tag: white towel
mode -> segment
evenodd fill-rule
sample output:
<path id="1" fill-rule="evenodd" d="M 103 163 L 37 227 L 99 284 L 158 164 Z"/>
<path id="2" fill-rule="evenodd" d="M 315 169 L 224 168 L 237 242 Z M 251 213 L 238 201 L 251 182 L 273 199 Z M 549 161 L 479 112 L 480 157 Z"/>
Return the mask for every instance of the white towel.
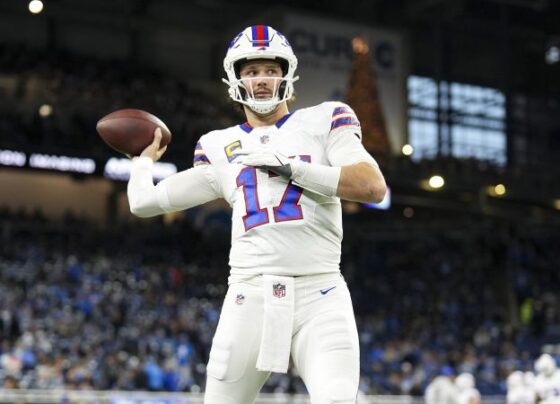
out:
<path id="1" fill-rule="evenodd" d="M 290 355 L 293 326 L 295 293 L 294 284 L 294 279 L 290 277 L 267 275 L 263 275 L 264 305 L 264 313 L 263 328 L 260 348 L 256 366 L 258 370 L 282 373 L 286 373 L 288 368 Z"/>

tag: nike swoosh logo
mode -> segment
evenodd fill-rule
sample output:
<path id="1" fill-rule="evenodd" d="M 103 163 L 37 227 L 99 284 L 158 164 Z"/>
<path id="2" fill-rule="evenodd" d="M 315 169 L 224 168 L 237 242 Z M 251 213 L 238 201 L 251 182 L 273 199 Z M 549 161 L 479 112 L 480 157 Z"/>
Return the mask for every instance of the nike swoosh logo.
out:
<path id="1" fill-rule="evenodd" d="M 323 295 L 325 295 L 332 290 L 336 288 L 336 286 L 332 287 L 331 287 L 327 289 L 324 289 L 320 290 L 320 293 Z"/>

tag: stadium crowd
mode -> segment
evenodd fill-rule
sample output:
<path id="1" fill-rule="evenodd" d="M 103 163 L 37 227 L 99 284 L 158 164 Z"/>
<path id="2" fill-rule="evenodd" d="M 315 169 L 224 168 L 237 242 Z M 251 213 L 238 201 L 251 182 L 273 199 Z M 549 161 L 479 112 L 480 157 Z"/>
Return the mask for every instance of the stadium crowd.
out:
<path id="1" fill-rule="evenodd" d="M 206 212 L 201 208 L 170 224 L 156 219 L 103 228 L 70 214 L 61 221 L 48 220 L 39 213 L 1 211 L 0 278 L 0 377 L 5 387 L 33 388 L 110 389 L 168 391 L 198 391 L 204 388 L 205 365 L 226 284 L 229 222 L 227 212 Z M 505 394 L 505 379 L 513 370 L 530 370 L 543 344 L 558 338 L 560 322 L 560 303 L 554 291 L 560 284 L 560 279 L 554 263 L 559 262 L 558 237 L 544 232 L 523 235 L 502 224 L 489 222 L 442 232 L 427 230 L 422 238 L 400 232 L 398 220 L 392 228 L 399 236 L 368 239 L 365 228 L 379 227 L 379 232 L 389 231 L 383 215 L 366 211 L 346 218 L 353 231 L 345 238 L 342 270 L 352 289 L 361 342 L 362 368 L 361 391 L 368 394 L 422 394 L 427 384 L 444 368 L 474 374 L 481 394 Z M 274 374 L 263 391 L 276 392 L 304 392 L 304 386 L 293 370 L 291 375 Z"/>

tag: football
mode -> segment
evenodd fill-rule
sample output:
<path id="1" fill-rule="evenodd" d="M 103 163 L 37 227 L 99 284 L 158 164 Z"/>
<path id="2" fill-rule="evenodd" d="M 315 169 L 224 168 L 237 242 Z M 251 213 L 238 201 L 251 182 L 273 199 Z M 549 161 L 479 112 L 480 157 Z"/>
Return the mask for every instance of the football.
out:
<path id="1" fill-rule="evenodd" d="M 122 109 L 113 112 L 105 116 L 98 121 L 96 127 L 97 131 L 102 139 L 112 148 L 121 153 L 136 156 L 140 154 L 153 140 L 154 132 L 157 127 L 161 127 L 162 135 L 160 149 L 170 143 L 172 135 L 165 123 L 155 116 L 145 111 L 137 109 Z"/>

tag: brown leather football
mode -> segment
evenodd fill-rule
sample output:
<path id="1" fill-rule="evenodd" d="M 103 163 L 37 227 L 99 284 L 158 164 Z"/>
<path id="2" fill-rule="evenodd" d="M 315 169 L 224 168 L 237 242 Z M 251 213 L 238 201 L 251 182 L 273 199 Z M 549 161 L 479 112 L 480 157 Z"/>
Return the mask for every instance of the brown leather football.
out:
<path id="1" fill-rule="evenodd" d="M 157 117 L 145 111 L 137 109 L 123 109 L 112 112 L 100 119 L 97 123 L 96 129 L 102 139 L 112 148 L 121 153 L 136 156 L 140 154 L 153 140 L 154 132 L 157 127 L 161 127 L 162 136 L 160 148 L 165 146 L 170 143 L 172 135 L 166 125 Z"/>

